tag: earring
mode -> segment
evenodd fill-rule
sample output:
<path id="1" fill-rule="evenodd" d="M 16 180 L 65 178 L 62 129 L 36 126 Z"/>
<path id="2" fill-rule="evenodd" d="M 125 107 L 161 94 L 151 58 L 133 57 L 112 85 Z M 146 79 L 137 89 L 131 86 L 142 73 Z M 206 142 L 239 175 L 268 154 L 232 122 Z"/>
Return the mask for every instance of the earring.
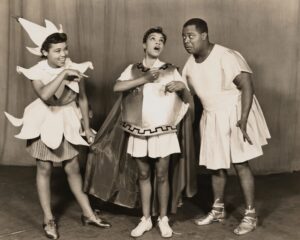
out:
<path id="1" fill-rule="evenodd" d="M 47 51 L 43 50 L 42 51 L 42 56 L 47 57 L 48 53 Z"/>

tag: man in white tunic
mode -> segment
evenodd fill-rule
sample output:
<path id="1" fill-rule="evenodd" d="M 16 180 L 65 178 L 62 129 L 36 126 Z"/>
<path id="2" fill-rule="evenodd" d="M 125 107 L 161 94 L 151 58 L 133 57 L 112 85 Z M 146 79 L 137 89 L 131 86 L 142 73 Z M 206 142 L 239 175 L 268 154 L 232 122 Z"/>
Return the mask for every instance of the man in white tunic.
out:
<path id="1" fill-rule="evenodd" d="M 182 32 L 183 42 L 186 51 L 191 54 L 186 63 L 183 70 L 183 75 L 192 91 L 199 97 L 204 109 L 200 123 L 201 140 L 200 155 L 200 165 L 203 165 L 212 170 L 212 182 L 214 198 L 214 203 L 211 211 L 207 216 L 195 220 L 196 225 L 204 225 L 209 224 L 215 221 L 220 222 L 225 219 L 224 200 L 224 192 L 226 181 L 227 171 L 232 163 L 239 177 L 243 191 L 246 203 L 246 208 L 245 215 L 241 223 L 233 232 L 239 235 L 245 234 L 255 229 L 257 224 L 257 217 L 254 206 L 254 178 L 249 165 L 247 161 L 263 154 L 261 146 L 267 144 L 267 140 L 270 136 L 263 114 L 254 93 L 251 77 L 252 71 L 245 60 L 240 53 L 209 41 L 207 23 L 201 19 L 195 18 L 189 20 L 184 24 Z"/>

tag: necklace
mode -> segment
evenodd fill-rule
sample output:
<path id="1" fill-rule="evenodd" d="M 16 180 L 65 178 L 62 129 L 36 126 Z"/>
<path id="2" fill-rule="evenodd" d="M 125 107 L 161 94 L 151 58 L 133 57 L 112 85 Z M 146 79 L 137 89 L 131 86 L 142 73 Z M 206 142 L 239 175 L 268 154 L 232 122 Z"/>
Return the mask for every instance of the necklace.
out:
<path id="1" fill-rule="evenodd" d="M 141 63 L 140 62 L 137 66 L 137 68 L 141 70 L 143 72 L 147 72 L 151 69 L 146 67 Z"/>
<path id="2" fill-rule="evenodd" d="M 147 72 L 151 69 L 150 68 L 146 67 L 141 63 L 138 63 L 137 66 L 137 68 L 141 70 L 143 72 Z M 161 70 L 165 70 L 170 66 L 173 64 L 167 63 L 166 63 L 164 64 L 157 69 Z"/>

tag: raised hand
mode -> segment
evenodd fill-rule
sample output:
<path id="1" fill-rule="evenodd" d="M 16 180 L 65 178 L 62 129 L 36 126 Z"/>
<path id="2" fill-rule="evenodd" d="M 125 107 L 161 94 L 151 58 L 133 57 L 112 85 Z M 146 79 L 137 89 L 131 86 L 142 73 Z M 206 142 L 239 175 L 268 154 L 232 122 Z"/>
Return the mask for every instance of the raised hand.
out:
<path id="1" fill-rule="evenodd" d="M 145 75 L 145 79 L 150 82 L 152 82 L 159 78 L 160 73 L 159 70 L 160 69 L 154 68 L 152 69 L 150 69 Z"/>
<path id="2" fill-rule="evenodd" d="M 183 82 L 179 81 L 173 81 L 169 83 L 168 83 L 165 88 L 165 91 L 168 92 L 176 92 L 181 91 L 186 88 L 185 84 Z"/>
<path id="3" fill-rule="evenodd" d="M 83 77 L 88 77 L 88 76 L 82 73 L 77 70 L 71 69 L 65 69 L 64 72 L 66 80 L 71 81 L 73 81 L 80 82 Z"/>

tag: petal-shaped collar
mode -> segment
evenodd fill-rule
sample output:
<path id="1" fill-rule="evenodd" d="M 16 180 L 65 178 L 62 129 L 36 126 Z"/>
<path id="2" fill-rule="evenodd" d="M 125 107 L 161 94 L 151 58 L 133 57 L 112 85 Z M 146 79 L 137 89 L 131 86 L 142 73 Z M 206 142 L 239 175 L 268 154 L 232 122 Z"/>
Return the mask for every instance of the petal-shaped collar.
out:
<path id="1" fill-rule="evenodd" d="M 56 75 L 58 74 L 65 69 L 69 67 L 72 63 L 71 59 L 69 58 L 67 58 L 64 66 L 58 68 L 54 68 L 49 65 L 47 59 L 43 60 L 38 63 L 38 67 L 43 70 L 52 75 Z"/>

